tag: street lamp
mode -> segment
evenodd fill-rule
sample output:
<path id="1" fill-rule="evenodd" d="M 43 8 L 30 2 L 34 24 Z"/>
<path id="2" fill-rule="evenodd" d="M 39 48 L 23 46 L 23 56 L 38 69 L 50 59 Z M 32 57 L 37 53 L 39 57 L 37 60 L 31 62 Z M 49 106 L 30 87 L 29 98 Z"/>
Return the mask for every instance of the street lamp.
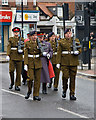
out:
<path id="1" fill-rule="evenodd" d="M 22 38 L 23 36 L 23 0 L 21 2 L 21 8 L 22 10 L 21 9 L 22 15 Z"/>

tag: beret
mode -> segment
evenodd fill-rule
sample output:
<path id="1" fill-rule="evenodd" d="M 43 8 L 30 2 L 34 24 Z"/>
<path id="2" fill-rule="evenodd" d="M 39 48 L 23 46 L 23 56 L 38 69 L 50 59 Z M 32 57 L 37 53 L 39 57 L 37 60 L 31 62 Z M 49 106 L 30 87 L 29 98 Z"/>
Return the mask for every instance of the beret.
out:
<path id="1" fill-rule="evenodd" d="M 55 33 L 54 32 L 50 32 L 48 35 L 48 37 L 52 37 L 50 36 L 55 35 Z"/>
<path id="2" fill-rule="evenodd" d="M 37 32 L 36 31 L 32 31 L 31 33 L 30 31 L 30 36 L 35 35 L 33 34 L 37 34 Z"/>
<path id="3" fill-rule="evenodd" d="M 20 28 L 19 27 L 15 27 L 11 30 L 14 32 L 20 32 Z"/>
<path id="4" fill-rule="evenodd" d="M 70 27 L 68 30 L 67 28 L 64 32 L 64 34 L 65 34 L 70 31 L 71 31 Z"/>

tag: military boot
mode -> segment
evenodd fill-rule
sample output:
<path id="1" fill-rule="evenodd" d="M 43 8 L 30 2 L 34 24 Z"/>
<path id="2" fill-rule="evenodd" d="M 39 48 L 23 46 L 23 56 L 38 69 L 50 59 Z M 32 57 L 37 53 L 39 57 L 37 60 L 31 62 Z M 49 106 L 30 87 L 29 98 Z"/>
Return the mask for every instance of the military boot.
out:
<path id="1" fill-rule="evenodd" d="M 12 83 L 11 85 L 10 83 L 9 89 L 12 89 L 13 87 Z"/>
<path id="2" fill-rule="evenodd" d="M 66 93 L 67 92 L 63 91 L 62 96 L 64 98 L 66 98 Z"/>
<path id="3" fill-rule="evenodd" d="M 76 97 L 74 95 L 70 95 L 70 100 L 76 100 Z"/>
<path id="4" fill-rule="evenodd" d="M 30 96 L 31 92 L 28 92 L 26 96 L 25 95 L 25 99 L 28 99 Z"/>
<path id="5" fill-rule="evenodd" d="M 58 91 L 58 88 L 54 88 L 54 91 Z"/>
<path id="6" fill-rule="evenodd" d="M 48 88 L 51 88 L 52 86 L 52 79 L 51 77 L 50 82 Z"/>
<path id="7" fill-rule="evenodd" d="M 15 86 L 15 90 L 18 91 L 20 91 L 20 88 L 17 86 Z"/>
<path id="8" fill-rule="evenodd" d="M 42 92 L 43 94 L 47 94 L 47 90 L 46 83 L 43 83 L 42 86 Z"/>
<path id="9" fill-rule="evenodd" d="M 35 100 L 40 101 L 41 101 L 41 98 L 38 96 L 34 96 L 33 98 L 34 102 Z"/>

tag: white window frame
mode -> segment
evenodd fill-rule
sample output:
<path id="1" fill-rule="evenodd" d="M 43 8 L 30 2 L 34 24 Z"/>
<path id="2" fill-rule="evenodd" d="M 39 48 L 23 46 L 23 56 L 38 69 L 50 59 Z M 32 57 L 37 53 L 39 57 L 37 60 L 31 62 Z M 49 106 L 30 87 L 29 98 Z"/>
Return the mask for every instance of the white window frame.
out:
<path id="1" fill-rule="evenodd" d="M 22 0 L 16 0 L 16 5 L 18 5 L 16 6 L 21 5 Z M 27 0 L 23 0 L 23 5 L 27 6 Z"/>
<path id="2" fill-rule="evenodd" d="M 8 0 L 2 0 L 2 5 L 8 5 Z"/>

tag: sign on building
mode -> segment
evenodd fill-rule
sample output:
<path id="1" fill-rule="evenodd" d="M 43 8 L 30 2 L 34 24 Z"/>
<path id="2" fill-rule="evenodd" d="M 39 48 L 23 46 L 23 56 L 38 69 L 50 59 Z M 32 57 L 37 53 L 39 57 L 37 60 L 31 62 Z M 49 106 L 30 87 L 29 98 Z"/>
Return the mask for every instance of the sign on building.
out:
<path id="1" fill-rule="evenodd" d="M 23 13 L 23 21 L 26 22 L 35 22 L 39 21 L 39 12 L 37 13 Z M 16 22 L 21 22 L 22 20 L 22 16 L 21 12 L 17 12 L 16 15 Z"/>

